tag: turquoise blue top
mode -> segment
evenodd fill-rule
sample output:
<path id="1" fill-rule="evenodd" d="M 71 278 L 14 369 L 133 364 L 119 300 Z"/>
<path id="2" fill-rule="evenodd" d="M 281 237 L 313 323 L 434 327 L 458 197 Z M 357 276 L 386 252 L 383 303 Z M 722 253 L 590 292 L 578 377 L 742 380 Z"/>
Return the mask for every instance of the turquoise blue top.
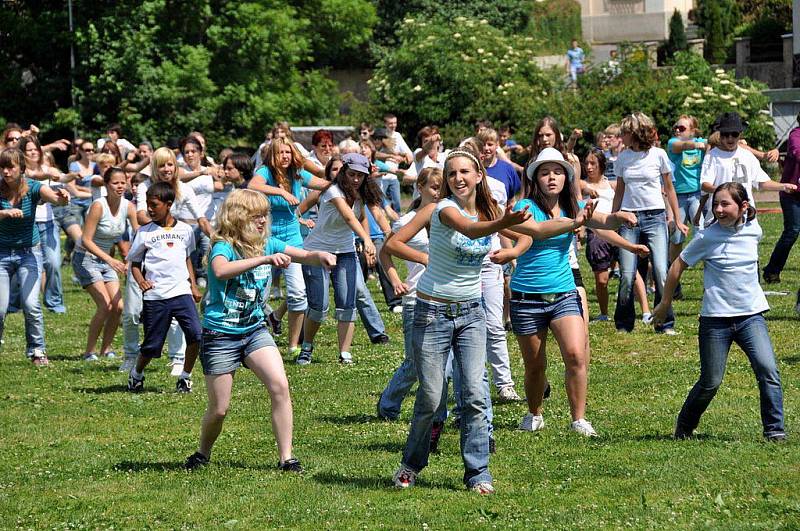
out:
<path id="1" fill-rule="evenodd" d="M 300 225 L 295 214 L 296 206 L 290 205 L 283 197 L 272 195 L 267 195 L 271 209 L 271 235 L 294 247 L 303 248 L 303 238 L 300 231 Z M 291 179 L 292 188 L 291 193 L 300 200 L 303 196 L 303 188 L 308 186 L 312 178 L 311 174 L 304 170 L 300 170 L 297 175 L 300 177 Z M 266 184 L 275 187 L 279 186 L 268 167 L 263 166 L 254 173 L 264 178 Z"/>
<path id="2" fill-rule="evenodd" d="M 512 275 L 510 286 L 511 290 L 527 293 L 562 293 L 577 289 L 569 262 L 569 250 L 574 236 L 571 231 L 561 235 L 542 240 L 534 240 L 529 250 L 517 259 L 517 265 Z M 533 219 L 537 222 L 543 222 L 550 219 L 545 212 L 541 210 L 535 202 L 529 199 L 522 199 L 515 204 L 514 210 L 518 211 L 528 206 Z M 561 216 L 567 216 L 562 209 Z M 581 209 L 584 203 L 580 202 Z"/>
<path id="3" fill-rule="evenodd" d="M 431 218 L 429 241 L 429 259 L 427 268 L 418 282 L 417 291 L 435 297 L 456 302 L 469 300 L 481 297 L 481 288 L 480 273 L 484 257 L 490 251 L 492 242 L 491 235 L 476 239 L 471 239 L 440 221 L 440 213 L 445 208 L 454 207 L 464 216 L 474 221 L 478 221 L 478 217 L 469 215 L 452 199 L 443 199 L 437 205 Z"/>
<path id="4" fill-rule="evenodd" d="M 263 308 L 268 301 L 271 282 L 271 265 L 261 265 L 228 280 L 221 280 L 215 276 L 210 262 L 217 256 L 223 256 L 231 262 L 242 258 L 228 242 L 216 242 L 208 257 L 208 284 L 203 324 L 204 328 L 227 334 L 244 335 L 252 332 L 264 323 L 265 317 Z M 285 251 L 286 243 L 276 238 L 269 238 L 265 246 L 264 254 L 269 255 Z"/>
<path id="5" fill-rule="evenodd" d="M 41 183 L 25 177 L 29 190 L 18 205 L 13 205 L 6 199 L 0 197 L 0 210 L 19 209 L 23 212 L 23 218 L 0 218 L 0 249 L 18 249 L 32 247 L 40 243 L 39 231 L 35 223 L 36 206 L 40 200 Z"/>
<path id="6" fill-rule="evenodd" d="M 676 193 L 694 193 L 700 191 L 700 180 L 703 160 L 705 155 L 705 151 L 698 149 L 686 150 L 678 154 L 673 153 L 672 148 L 675 142 L 682 141 L 678 138 L 671 138 L 668 142 L 666 151 L 669 159 L 674 166 L 673 178 Z M 703 138 L 695 138 L 691 141 L 705 143 L 708 141 Z"/>

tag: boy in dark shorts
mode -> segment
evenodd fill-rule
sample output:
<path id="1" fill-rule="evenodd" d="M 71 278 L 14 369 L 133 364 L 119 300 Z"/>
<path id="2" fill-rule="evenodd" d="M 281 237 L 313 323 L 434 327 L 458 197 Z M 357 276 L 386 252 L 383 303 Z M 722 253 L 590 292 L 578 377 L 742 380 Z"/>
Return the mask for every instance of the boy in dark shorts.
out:
<path id="1" fill-rule="evenodd" d="M 178 322 L 185 336 L 187 345 L 183 372 L 177 381 L 176 390 L 180 393 L 190 393 L 192 388 L 191 372 L 198 354 L 201 335 L 201 326 L 195 305 L 202 297 L 195 283 L 194 271 L 189 257 L 195 246 L 193 230 L 189 225 L 177 220 L 171 215 L 170 210 L 175 200 L 175 190 L 167 182 L 158 182 L 147 190 L 147 210 L 152 222 L 141 227 L 137 233 L 127 257 L 133 277 L 143 293 L 143 308 L 141 319 L 144 331 L 144 337 L 136 363 L 130 372 L 127 389 L 132 392 L 142 392 L 144 382 L 144 369 L 152 359 L 160 356 L 172 318 Z"/>

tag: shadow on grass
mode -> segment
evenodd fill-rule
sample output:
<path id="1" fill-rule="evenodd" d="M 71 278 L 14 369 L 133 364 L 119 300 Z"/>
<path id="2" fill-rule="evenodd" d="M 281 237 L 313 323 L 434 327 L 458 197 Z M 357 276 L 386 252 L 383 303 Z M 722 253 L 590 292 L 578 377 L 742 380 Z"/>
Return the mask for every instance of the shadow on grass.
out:
<path id="1" fill-rule="evenodd" d="M 329 485 L 346 486 L 372 490 L 379 489 L 389 489 L 392 487 L 391 476 L 367 477 L 369 476 L 357 477 L 334 472 L 321 472 L 313 475 L 314 480 L 322 484 Z"/>
<path id="2" fill-rule="evenodd" d="M 333 424 L 343 425 L 360 424 L 382 423 L 386 422 L 374 415 L 364 414 L 356 414 L 352 415 L 345 415 L 341 416 L 331 415 L 325 415 L 317 417 L 319 420 Z"/>
<path id="3" fill-rule="evenodd" d="M 127 390 L 127 386 L 122 384 L 113 385 L 91 388 L 87 387 L 83 388 L 78 388 L 74 391 L 79 392 L 93 394 L 104 394 L 121 393 L 135 395 L 133 394 L 154 393 L 161 393 L 164 391 L 159 388 L 146 388 L 138 393 L 129 393 Z"/>
<path id="4" fill-rule="evenodd" d="M 794 365 L 795 364 L 800 363 L 800 355 L 795 355 L 793 356 L 783 357 L 779 360 L 783 363 Z"/>
<path id="5" fill-rule="evenodd" d="M 92 365 L 82 365 L 78 367 L 73 367 L 68 369 L 69 372 L 76 374 L 83 374 L 88 371 L 99 372 L 118 372 L 118 365 L 104 365 L 94 364 Z"/>
<path id="6" fill-rule="evenodd" d="M 400 441 L 383 441 L 385 442 L 368 443 L 370 444 L 360 445 L 363 448 L 370 451 L 376 451 L 392 453 L 399 453 L 403 451 L 405 447 L 404 443 Z"/>
<path id="7" fill-rule="evenodd" d="M 675 444 L 680 444 L 693 441 L 709 441 L 732 442 L 736 439 L 729 437 L 724 437 L 700 433 L 692 435 L 689 439 L 681 440 L 675 439 L 671 433 L 659 433 L 655 434 L 648 434 L 626 438 L 630 440 L 644 442 L 671 442 Z"/>
<path id="8" fill-rule="evenodd" d="M 123 461 L 114 465 L 114 470 L 122 472 L 147 472 L 152 471 L 161 472 L 185 470 L 183 462 L 147 462 Z"/>

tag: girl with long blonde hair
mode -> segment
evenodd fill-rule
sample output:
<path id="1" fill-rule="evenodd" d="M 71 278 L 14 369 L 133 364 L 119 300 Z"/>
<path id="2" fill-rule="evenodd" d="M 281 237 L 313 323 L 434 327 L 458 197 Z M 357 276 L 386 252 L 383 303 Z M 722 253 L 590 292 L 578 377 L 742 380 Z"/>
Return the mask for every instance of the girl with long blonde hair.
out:
<path id="1" fill-rule="evenodd" d="M 220 433 L 230 403 L 234 372 L 243 364 L 255 374 L 268 390 L 272 407 L 272 428 L 276 438 L 279 456 L 278 466 L 281 471 L 302 472 L 299 460 L 292 456 L 293 415 L 288 383 L 281 355 L 264 322 L 264 308 L 269 293 L 272 266 L 286 268 L 293 260 L 329 269 L 336 265 L 336 257 L 326 252 L 310 252 L 287 245 L 282 241 L 269 235 L 270 204 L 262 194 L 251 190 L 233 190 L 221 205 L 217 218 L 218 229 L 212 239 L 212 246 L 208 258 L 208 286 L 204 311 L 200 358 L 206 382 L 208 405 L 202 420 L 199 447 L 186 461 L 186 469 L 192 469 L 208 464 L 213 445 Z"/>

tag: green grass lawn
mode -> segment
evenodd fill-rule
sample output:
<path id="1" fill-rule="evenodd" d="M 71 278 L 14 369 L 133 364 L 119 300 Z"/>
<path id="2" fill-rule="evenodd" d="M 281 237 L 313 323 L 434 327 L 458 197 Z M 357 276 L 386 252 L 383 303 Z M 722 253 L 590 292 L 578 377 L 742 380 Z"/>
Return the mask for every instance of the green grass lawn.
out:
<path id="1" fill-rule="evenodd" d="M 177 396 L 164 359 L 150 365 L 144 394 L 133 395 L 124 392 L 125 376 L 117 371 L 118 362 L 85 363 L 80 360 L 93 303 L 64 273 L 68 314 L 45 314 L 50 368 L 37 370 L 25 359 L 22 315 L 9 315 L 0 365 L 3 404 L 0 410 L 0 526 L 4 528 L 263 528 L 267 527 L 334 528 L 575 527 L 800 528 L 800 446 L 796 435 L 800 352 L 793 294 L 800 283 L 796 250 L 778 288 L 791 294 L 768 297 L 772 308 L 767 316 L 783 379 L 788 443 L 771 445 L 762 441 L 757 387 L 746 357 L 734 347 L 723 386 L 702 421 L 694 441 L 671 441 L 675 416 L 698 374 L 697 317 L 702 288 L 701 269 L 690 270 L 684 278 L 686 300 L 676 303 L 678 337 L 657 336 L 641 323 L 631 335 L 616 334 L 612 323 L 593 323 L 588 414 L 601 437 L 590 441 L 570 432 L 561 361 L 551 342 L 549 374 L 554 393 L 546 405 L 546 429 L 534 435 L 515 430 L 526 409 L 523 403 L 495 405 L 497 452 L 490 461 L 498 494 L 483 498 L 464 490 L 457 431 L 448 423 L 440 448 L 414 488 L 404 492 L 391 489 L 391 477 L 399 462 L 414 401 L 408 398 L 400 422 L 380 422 L 373 416 L 378 395 L 402 357 L 401 319 L 380 306 L 392 340 L 387 346 L 373 347 L 359 324 L 353 350 L 356 363 L 348 368 L 337 364 L 334 326 L 324 326 L 311 367 L 287 364 L 295 412 L 295 452 L 307 470 L 301 477 L 276 472 L 277 453 L 268 418 L 269 400 L 260 383 L 245 369 L 238 373 L 232 405 L 209 467 L 190 474 L 181 469 L 185 458 L 196 449 L 200 418 L 207 402 L 198 363 L 193 395 Z M 780 232 L 781 215 L 761 216 L 766 235 L 760 248 L 763 266 Z M 509 335 L 513 374 L 522 393 L 522 366 L 516 341 Z M 593 310 L 596 314 L 591 272 L 583 265 Z"/>

